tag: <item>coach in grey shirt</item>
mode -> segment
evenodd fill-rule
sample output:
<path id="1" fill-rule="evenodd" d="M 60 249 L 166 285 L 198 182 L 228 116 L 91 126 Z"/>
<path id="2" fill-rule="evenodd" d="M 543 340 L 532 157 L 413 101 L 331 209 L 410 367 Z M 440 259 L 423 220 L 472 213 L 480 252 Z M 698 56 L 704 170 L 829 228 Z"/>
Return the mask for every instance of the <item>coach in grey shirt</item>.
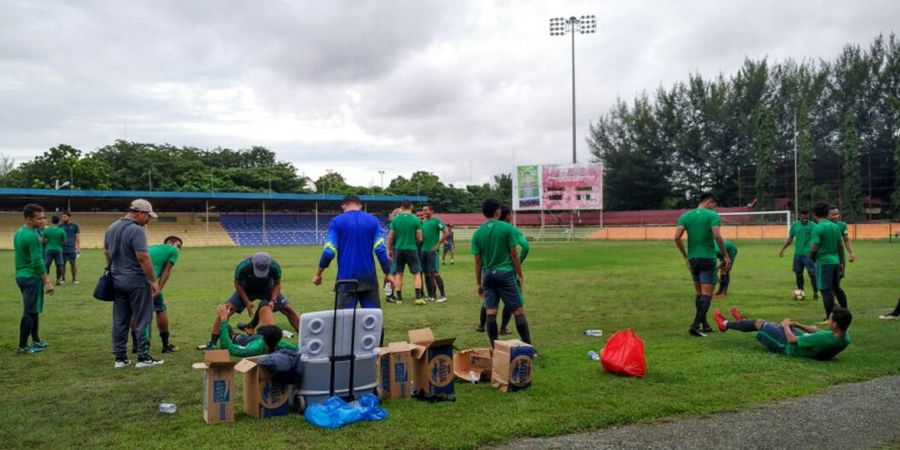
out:
<path id="1" fill-rule="evenodd" d="M 143 199 L 137 199 L 131 203 L 128 213 L 110 226 L 105 234 L 104 245 L 106 260 L 114 284 L 115 298 L 113 306 L 112 339 L 113 352 L 115 356 L 115 369 L 127 366 L 130 362 L 127 357 L 127 341 L 132 320 L 137 330 L 145 330 L 152 320 L 153 298 L 159 291 L 148 250 L 147 240 L 144 225 L 157 216 L 149 202 Z M 153 359 L 146 350 L 139 356 L 135 367 L 142 368 L 162 364 L 162 360 Z M 136 333 L 135 346 L 139 349 L 149 348 L 144 341 L 148 338 L 144 333 Z"/>

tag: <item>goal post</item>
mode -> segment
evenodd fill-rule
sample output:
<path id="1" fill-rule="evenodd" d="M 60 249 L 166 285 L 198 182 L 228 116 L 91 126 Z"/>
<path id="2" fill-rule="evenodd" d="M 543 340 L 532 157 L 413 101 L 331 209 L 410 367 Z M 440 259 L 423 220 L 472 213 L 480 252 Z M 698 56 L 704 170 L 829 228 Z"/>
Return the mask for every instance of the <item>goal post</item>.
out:
<path id="1" fill-rule="evenodd" d="M 756 218 L 766 223 L 775 224 L 784 223 L 786 228 L 786 233 L 789 233 L 792 222 L 792 214 L 790 210 L 777 210 L 773 211 L 758 211 L 736 212 L 725 212 L 719 213 L 719 217 L 733 217 L 748 216 Z M 732 225 L 732 223 L 723 223 L 722 226 Z M 740 225 L 740 223 L 734 223 L 734 225 Z M 771 220 L 774 216 L 775 220 Z"/>

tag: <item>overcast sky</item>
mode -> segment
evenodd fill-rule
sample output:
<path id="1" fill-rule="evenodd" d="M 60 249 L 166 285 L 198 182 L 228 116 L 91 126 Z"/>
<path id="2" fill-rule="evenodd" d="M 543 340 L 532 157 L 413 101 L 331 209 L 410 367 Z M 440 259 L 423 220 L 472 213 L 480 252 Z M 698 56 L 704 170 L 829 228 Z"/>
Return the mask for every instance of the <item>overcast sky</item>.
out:
<path id="1" fill-rule="evenodd" d="M 566 163 L 571 161 L 571 40 L 548 34 L 549 17 L 594 14 L 597 18 L 597 34 L 575 36 L 579 161 L 589 158 L 585 140 L 589 122 L 608 110 L 618 95 L 629 100 L 638 92 L 684 80 L 689 72 L 731 75 L 747 57 L 832 59 L 847 42 L 867 45 L 878 34 L 900 29 L 900 1 L 872 1 L 551 1 L 225 1 L 5 1 L 0 2 L 0 153 L 25 161 L 62 142 L 89 152 L 120 139 L 206 148 L 266 146 L 313 179 L 331 169 L 343 173 L 353 185 L 379 185 L 379 170 L 385 170 L 384 181 L 419 170 L 427 170 L 456 185 L 483 182 L 522 163 Z"/>

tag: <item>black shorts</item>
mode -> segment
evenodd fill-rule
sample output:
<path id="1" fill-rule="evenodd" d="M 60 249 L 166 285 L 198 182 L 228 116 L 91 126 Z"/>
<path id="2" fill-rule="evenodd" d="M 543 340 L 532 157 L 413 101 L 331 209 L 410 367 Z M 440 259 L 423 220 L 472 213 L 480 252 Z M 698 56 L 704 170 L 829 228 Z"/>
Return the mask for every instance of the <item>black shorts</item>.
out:
<path id="1" fill-rule="evenodd" d="M 364 286 L 363 289 L 358 289 L 351 284 L 338 284 L 337 288 L 338 290 L 337 296 L 338 308 L 343 309 L 352 309 L 357 302 L 360 308 L 381 308 L 380 301 L 380 292 L 377 287 L 373 288 Z"/>
<path id="2" fill-rule="evenodd" d="M 167 308 L 165 302 L 162 292 L 161 291 L 158 295 L 153 298 L 153 308 L 154 312 L 166 312 Z"/>
<path id="3" fill-rule="evenodd" d="M 45 266 L 50 267 L 51 263 L 55 263 L 57 267 L 61 267 L 64 264 L 63 253 L 61 250 L 45 250 L 44 260 Z"/>
<path id="4" fill-rule="evenodd" d="M 840 288 L 841 272 L 841 266 L 838 264 L 825 264 L 817 263 L 816 266 L 817 269 L 816 280 L 818 286 L 818 290 L 823 292 L 827 291 L 831 291 L 833 292 Z"/>
<path id="5" fill-rule="evenodd" d="M 515 271 L 509 270 L 504 270 L 488 269 L 482 275 L 482 288 L 484 296 L 484 306 L 488 309 L 497 309 L 501 300 L 509 308 L 515 309 L 523 306 L 523 301 Z"/>
<path id="6" fill-rule="evenodd" d="M 716 263 L 715 259 L 709 258 L 691 258 L 689 260 L 693 281 L 700 284 L 715 284 L 716 280 Z"/>
<path id="7" fill-rule="evenodd" d="M 239 294 L 235 291 L 226 302 L 234 307 L 235 312 L 239 313 L 243 312 L 246 307 Z M 279 294 L 273 308 L 273 312 L 276 312 L 280 311 L 289 304 L 288 300 L 283 294 Z M 272 298 L 270 294 L 261 295 L 248 293 L 247 295 L 251 302 L 255 300 L 259 300 L 262 302 L 268 302 Z"/>
<path id="8" fill-rule="evenodd" d="M 75 263 L 78 255 L 75 249 L 64 249 L 62 255 L 64 263 L 68 262 Z"/>
<path id="9" fill-rule="evenodd" d="M 435 251 L 423 251 L 421 257 L 422 271 L 426 273 L 437 273 L 439 272 L 437 252 Z"/>
<path id="10" fill-rule="evenodd" d="M 403 273 L 406 266 L 408 266 L 410 273 L 415 274 L 421 272 L 421 268 L 417 250 L 397 250 L 395 253 L 395 267 L 396 273 Z"/>
<path id="11" fill-rule="evenodd" d="M 16 277 L 16 282 L 21 292 L 25 314 L 37 314 L 42 313 L 43 307 L 43 281 L 41 278 L 27 277 Z"/>

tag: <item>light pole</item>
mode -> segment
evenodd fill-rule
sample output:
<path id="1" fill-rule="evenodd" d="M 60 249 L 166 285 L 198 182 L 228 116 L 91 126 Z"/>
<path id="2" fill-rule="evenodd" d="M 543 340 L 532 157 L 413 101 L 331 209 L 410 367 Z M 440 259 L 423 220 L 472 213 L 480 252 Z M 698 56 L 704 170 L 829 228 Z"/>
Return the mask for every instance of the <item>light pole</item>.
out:
<path id="1" fill-rule="evenodd" d="M 576 129 L 575 74 L 575 33 L 590 34 L 595 33 L 596 29 L 596 19 L 594 15 L 583 15 L 579 18 L 572 16 L 567 19 L 563 17 L 553 18 L 550 19 L 550 36 L 560 36 L 571 33 L 572 86 L 572 162 L 574 165 L 577 161 L 576 152 Z"/>
<path id="2" fill-rule="evenodd" d="M 383 178 L 385 171 L 383 170 L 378 170 L 378 172 L 380 176 L 380 188 L 383 192 Z"/>

